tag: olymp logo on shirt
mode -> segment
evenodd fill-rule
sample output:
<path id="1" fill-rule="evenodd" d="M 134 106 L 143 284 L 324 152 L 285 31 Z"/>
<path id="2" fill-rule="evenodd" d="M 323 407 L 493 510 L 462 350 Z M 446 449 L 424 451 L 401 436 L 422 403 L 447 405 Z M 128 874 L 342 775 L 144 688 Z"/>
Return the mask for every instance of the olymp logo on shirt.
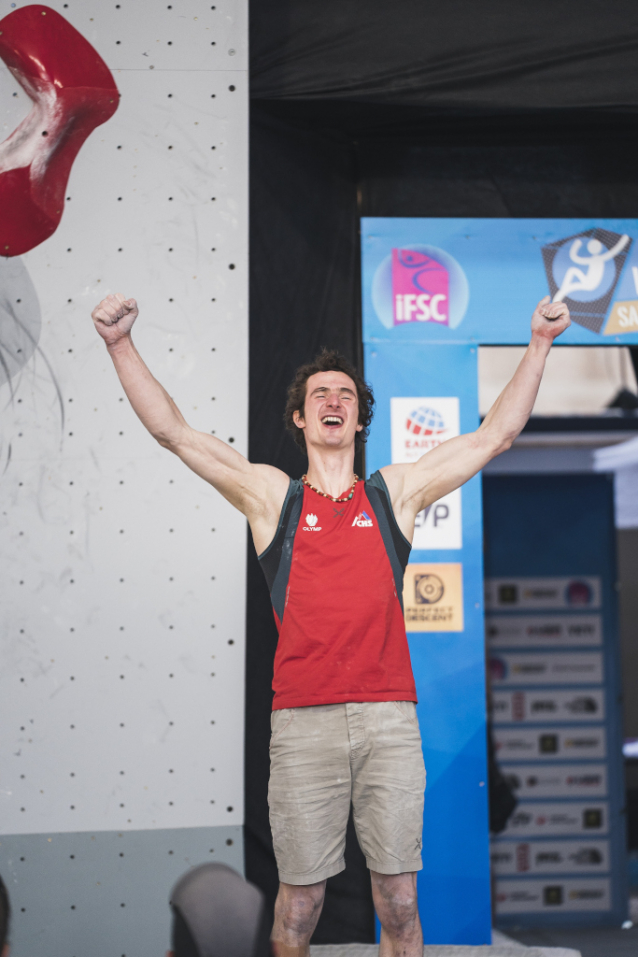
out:
<path id="1" fill-rule="evenodd" d="M 303 531 L 320 531 L 322 527 L 315 527 L 318 520 L 317 516 L 311 513 L 306 515 L 306 519 L 307 525 L 303 527 Z"/>

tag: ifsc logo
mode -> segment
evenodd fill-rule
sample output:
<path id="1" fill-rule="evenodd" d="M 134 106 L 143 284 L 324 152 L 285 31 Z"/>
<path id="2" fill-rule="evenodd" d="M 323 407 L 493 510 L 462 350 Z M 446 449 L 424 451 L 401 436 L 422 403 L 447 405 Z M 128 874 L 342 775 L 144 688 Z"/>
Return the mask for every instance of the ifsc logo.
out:
<path id="1" fill-rule="evenodd" d="M 321 531 L 321 526 L 317 527 L 318 518 L 315 514 L 310 513 L 305 516 L 307 525 L 302 527 L 304 531 L 316 532 Z"/>
<path id="2" fill-rule="evenodd" d="M 599 227 L 595 227 L 545 245 L 541 250 L 547 279 L 552 301 L 566 303 L 575 322 L 595 333 L 601 333 L 617 289 L 633 241 L 629 236 Z M 604 334 L 613 334 L 638 331 L 638 313 L 633 323 L 627 308 L 633 306 L 634 302 L 616 303 Z"/>
<path id="3" fill-rule="evenodd" d="M 384 326 L 389 329 L 414 322 L 427 323 L 454 328 L 460 324 L 466 312 L 469 300 L 469 287 L 464 271 L 454 257 L 439 247 L 421 244 L 413 244 L 408 247 L 392 249 L 391 253 L 380 263 L 373 277 L 371 294 L 374 307 L 378 317 Z"/>

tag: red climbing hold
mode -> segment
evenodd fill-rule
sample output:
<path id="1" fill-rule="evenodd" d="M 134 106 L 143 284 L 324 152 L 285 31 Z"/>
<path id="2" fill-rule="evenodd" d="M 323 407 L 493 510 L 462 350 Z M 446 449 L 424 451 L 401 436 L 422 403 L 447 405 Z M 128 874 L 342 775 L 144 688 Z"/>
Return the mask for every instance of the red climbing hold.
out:
<path id="1" fill-rule="evenodd" d="M 67 21 L 53 9 L 39 5 L 31 5 L 16 10 L 0 21 L 0 57 L 35 104 L 30 113 L 0 147 L 0 256 L 6 257 L 19 255 L 38 245 L 51 236 L 58 226 L 63 212 L 66 187 L 73 162 L 84 141 L 97 126 L 107 121 L 118 107 L 119 94 L 110 70 L 90 43 Z"/>

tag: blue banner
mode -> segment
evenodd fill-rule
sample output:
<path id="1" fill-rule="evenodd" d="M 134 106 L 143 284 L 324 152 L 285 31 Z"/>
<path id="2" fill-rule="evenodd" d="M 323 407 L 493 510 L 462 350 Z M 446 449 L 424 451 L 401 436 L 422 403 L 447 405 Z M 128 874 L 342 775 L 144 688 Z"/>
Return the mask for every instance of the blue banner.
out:
<path id="1" fill-rule="evenodd" d="M 530 337 L 530 319 L 534 306 L 546 294 L 567 304 L 574 323 L 559 340 L 562 345 L 638 344 L 638 220 L 553 219 L 366 218 L 362 219 L 363 297 L 363 341 L 472 342 L 482 344 L 526 344 Z"/>
<path id="2" fill-rule="evenodd" d="M 418 698 L 418 712 L 427 774 L 423 843 L 423 868 L 418 877 L 419 908 L 426 944 L 489 944 L 491 931 L 487 796 L 481 494 L 480 475 L 417 516 L 412 552 L 405 577 L 404 602 L 407 629 Z M 414 461 L 443 441 L 478 427 L 477 348 L 466 344 L 439 346 L 380 342 L 365 345 L 365 375 L 374 388 L 377 411 L 367 446 L 366 463 L 368 474 L 389 463 Z"/>

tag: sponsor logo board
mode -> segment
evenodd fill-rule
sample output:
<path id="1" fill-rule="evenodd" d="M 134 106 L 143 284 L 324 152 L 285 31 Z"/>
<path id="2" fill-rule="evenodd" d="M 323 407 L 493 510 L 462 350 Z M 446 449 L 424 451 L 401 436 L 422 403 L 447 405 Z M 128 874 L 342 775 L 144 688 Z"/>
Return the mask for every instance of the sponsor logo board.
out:
<path id="1" fill-rule="evenodd" d="M 495 725 L 507 723 L 552 723 L 557 721 L 588 722 L 605 719 L 605 694 L 603 689 L 578 688 L 571 690 L 527 690 L 505 691 L 495 690 L 492 694 L 492 714 Z"/>
<path id="2" fill-rule="evenodd" d="M 603 682 L 603 660 L 601 652 L 542 653 L 531 653 L 500 652 L 491 654 L 488 660 L 488 665 L 493 685 L 530 685 L 598 683 Z"/>
<path id="3" fill-rule="evenodd" d="M 449 326 L 449 273 L 441 261 L 431 254 L 423 251 L 394 248 L 391 253 L 392 261 L 393 324 L 398 325 L 411 322 L 433 322 Z"/>
<path id="4" fill-rule="evenodd" d="M 364 337 L 392 336 L 402 340 L 447 341 L 458 339 L 505 344 L 524 342 L 529 329 L 520 307 L 544 282 L 552 300 L 567 303 L 574 324 L 568 335 L 570 343 L 591 344 L 638 333 L 638 234 L 636 220 L 534 220 L 474 219 L 470 221 L 419 219 L 367 218 L 363 220 Z M 505 267 L 511 282 L 494 301 L 494 290 Z"/>
<path id="5" fill-rule="evenodd" d="M 611 907 L 611 891 L 609 878 L 573 878 L 548 880 L 539 879 L 531 880 L 497 880 L 495 890 L 495 912 L 500 915 L 527 913 L 540 913 L 580 911 L 608 911 Z"/>
<path id="6" fill-rule="evenodd" d="M 469 289 L 466 276 L 458 262 L 451 254 L 437 246 L 416 243 L 405 247 L 396 247 L 384 258 L 376 269 L 372 281 L 371 295 L 374 309 L 379 320 L 388 330 L 399 326 L 436 326 L 454 329 L 460 324 L 466 312 L 469 299 Z"/>
<path id="7" fill-rule="evenodd" d="M 557 616 L 539 615 L 535 616 L 521 615 L 516 616 L 494 615 L 486 617 L 486 633 L 488 645 L 493 648 L 522 646 L 531 647 L 546 647 L 597 646 L 602 644 L 602 620 L 600 615 L 565 615 Z"/>
<path id="8" fill-rule="evenodd" d="M 591 841 L 587 840 L 518 842 L 493 840 L 490 849 L 490 856 L 494 873 L 498 876 L 521 874 L 582 873 L 604 873 L 610 869 L 610 849 L 608 841 Z"/>
<path id="9" fill-rule="evenodd" d="M 519 804 L 507 822 L 503 835 L 509 837 L 534 837 L 588 834 L 592 836 L 607 833 L 608 810 L 606 802 L 594 801 L 585 803 L 581 802 L 544 803 L 528 802 Z"/>
<path id="10" fill-rule="evenodd" d="M 542 256 L 552 300 L 566 302 L 573 321 L 596 333 L 600 333 L 614 296 L 624 265 L 633 242 L 628 235 L 597 227 L 560 239 L 542 246 Z M 607 334 L 630 330 L 631 323 L 629 310 L 638 303 L 616 303 L 616 310 L 623 307 L 627 310 L 627 328 L 621 325 L 620 314 L 617 319 L 612 318 Z"/>
<path id="11" fill-rule="evenodd" d="M 588 759 L 606 757 L 606 741 L 605 728 L 587 726 L 578 728 L 544 729 L 507 728 L 499 727 L 494 730 L 494 742 L 499 761 L 541 758 L 546 760 L 572 758 Z"/>
<path id="12" fill-rule="evenodd" d="M 487 610 L 500 610 L 519 609 L 523 610 L 590 609 L 599 609 L 601 605 L 601 583 L 599 577 L 587 576 L 574 576 L 575 577 L 529 578 L 494 578 L 485 580 L 485 604 Z"/>
<path id="13" fill-rule="evenodd" d="M 407 632 L 424 632 L 463 631 L 463 604 L 462 565 L 458 563 L 409 563 L 405 571 L 403 598 L 406 628 Z"/>
<path id="14" fill-rule="evenodd" d="M 458 397 L 392 397 L 391 402 L 391 447 L 393 464 L 415 462 L 430 451 L 449 439 L 460 435 L 460 414 Z M 414 537 L 412 545 L 413 549 L 461 549 L 462 543 L 461 489 L 457 489 L 419 513 L 416 518 Z"/>
<path id="15" fill-rule="evenodd" d="M 510 765 L 499 762 L 500 769 L 518 798 L 523 799 L 564 797 L 575 798 L 604 797 L 607 793 L 607 769 L 605 764 L 551 765 Z"/>

